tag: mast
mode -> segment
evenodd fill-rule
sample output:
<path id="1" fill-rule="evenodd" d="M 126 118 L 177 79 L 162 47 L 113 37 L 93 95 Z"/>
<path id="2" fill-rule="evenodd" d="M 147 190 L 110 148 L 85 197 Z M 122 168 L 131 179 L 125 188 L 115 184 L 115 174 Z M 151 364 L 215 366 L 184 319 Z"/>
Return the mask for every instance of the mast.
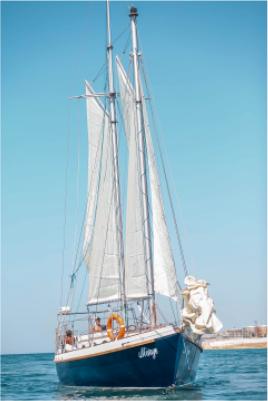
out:
<path id="1" fill-rule="evenodd" d="M 137 8 L 131 6 L 130 12 L 132 40 L 132 51 L 134 70 L 135 94 L 135 100 L 137 116 L 137 130 L 140 164 L 142 199 L 144 215 L 144 221 L 145 247 L 146 257 L 147 273 L 149 277 L 149 294 L 150 298 L 151 320 L 152 327 L 156 325 L 156 309 L 155 300 L 154 277 L 152 255 L 151 233 L 150 228 L 148 197 L 147 176 L 145 154 L 145 134 L 143 118 L 142 102 L 139 78 L 139 55 L 137 35 L 136 19 L 138 15 Z"/>
<path id="2" fill-rule="evenodd" d="M 126 302 L 125 279 L 124 249 L 122 216 L 120 196 L 119 164 L 118 163 L 118 149 L 117 130 L 116 111 L 115 102 L 116 94 L 114 89 L 113 68 L 113 56 L 112 51 L 113 49 L 111 32 L 110 15 L 110 1 L 108 0 L 106 2 L 107 28 L 107 57 L 108 79 L 109 104 L 110 118 L 112 140 L 113 152 L 113 157 L 115 185 L 115 200 L 117 208 L 116 219 L 117 227 L 119 231 L 119 237 L 117 237 L 120 245 L 120 249 L 121 281 L 121 295 L 125 312 L 126 312 Z"/>

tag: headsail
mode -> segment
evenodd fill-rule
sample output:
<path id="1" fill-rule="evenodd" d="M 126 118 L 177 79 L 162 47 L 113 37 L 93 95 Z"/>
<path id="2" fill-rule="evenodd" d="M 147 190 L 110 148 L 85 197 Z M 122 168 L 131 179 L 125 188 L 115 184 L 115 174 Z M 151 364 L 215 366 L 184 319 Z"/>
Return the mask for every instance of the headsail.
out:
<path id="1" fill-rule="evenodd" d="M 89 272 L 89 294 L 88 303 L 92 304 L 120 299 L 120 247 L 116 223 L 116 216 L 117 210 L 116 199 L 114 191 L 114 176 L 113 153 L 109 116 L 101 104 L 96 97 L 87 97 L 87 111 L 89 154 L 88 177 L 89 182 L 88 187 L 88 196 L 87 213 L 85 225 L 84 256 Z M 94 91 L 86 81 L 86 95 L 94 95 Z"/>
<path id="2" fill-rule="evenodd" d="M 143 95 L 143 115 L 147 149 L 150 187 L 151 191 L 152 219 L 153 243 L 154 284 L 155 291 L 160 294 L 176 299 L 178 298 L 178 289 L 175 266 L 174 260 L 172 252 L 164 210 L 156 162 L 145 103 Z M 117 57 L 117 64 L 120 87 L 122 105 L 125 124 L 125 129 L 129 146 L 129 151 L 131 153 L 136 134 L 135 129 L 135 114 L 134 91 L 130 81 L 119 59 Z M 129 186 L 132 184 L 129 181 Z"/>

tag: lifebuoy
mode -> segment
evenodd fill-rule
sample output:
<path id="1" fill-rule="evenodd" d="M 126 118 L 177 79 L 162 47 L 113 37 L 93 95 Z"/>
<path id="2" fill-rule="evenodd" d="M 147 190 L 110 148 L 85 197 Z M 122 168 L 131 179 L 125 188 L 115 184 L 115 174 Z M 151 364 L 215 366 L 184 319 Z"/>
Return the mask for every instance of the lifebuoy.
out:
<path id="1" fill-rule="evenodd" d="M 124 319 L 118 314 L 116 313 L 112 313 L 109 317 L 107 321 L 107 333 L 108 337 L 112 340 L 117 340 L 123 338 L 125 334 L 126 330 Z M 113 327 L 112 328 L 113 321 L 115 321 L 118 323 L 119 329 L 118 334 L 116 335 L 114 334 Z"/>

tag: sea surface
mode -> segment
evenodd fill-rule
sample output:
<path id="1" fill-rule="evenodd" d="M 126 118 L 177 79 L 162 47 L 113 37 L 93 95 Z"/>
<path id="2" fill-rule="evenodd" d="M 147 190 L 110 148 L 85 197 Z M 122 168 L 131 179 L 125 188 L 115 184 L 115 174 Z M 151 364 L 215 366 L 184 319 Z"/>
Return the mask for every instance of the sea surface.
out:
<path id="1" fill-rule="evenodd" d="M 70 387 L 60 385 L 58 381 L 52 354 L 2 355 L 2 369 L 1 373 L 2 391 L 1 400 L 83 400 L 87 399 L 96 400 L 112 400 L 116 399 L 133 400 L 259 400 L 267 400 L 267 352 L 263 349 L 258 350 L 243 350 L 205 351 L 201 355 L 198 373 L 195 384 L 187 388 L 163 390 L 135 390 Z"/>

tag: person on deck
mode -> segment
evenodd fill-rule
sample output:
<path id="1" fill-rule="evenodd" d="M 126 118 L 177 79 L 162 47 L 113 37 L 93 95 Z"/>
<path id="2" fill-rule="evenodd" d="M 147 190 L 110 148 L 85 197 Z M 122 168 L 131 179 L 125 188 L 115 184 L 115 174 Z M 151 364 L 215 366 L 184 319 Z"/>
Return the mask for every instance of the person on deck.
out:
<path id="1" fill-rule="evenodd" d="M 102 331 L 102 329 L 101 320 L 98 316 L 95 320 L 94 332 L 97 333 L 101 333 Z"/>
<path id="2" fill-rule="evenodd" d="M 67 330 L 66 332 L 65 339 L 65 349 L 66 351 L 70 351 L 74 349 L 75 343 L 75 339 L 71 330 Z"/>

